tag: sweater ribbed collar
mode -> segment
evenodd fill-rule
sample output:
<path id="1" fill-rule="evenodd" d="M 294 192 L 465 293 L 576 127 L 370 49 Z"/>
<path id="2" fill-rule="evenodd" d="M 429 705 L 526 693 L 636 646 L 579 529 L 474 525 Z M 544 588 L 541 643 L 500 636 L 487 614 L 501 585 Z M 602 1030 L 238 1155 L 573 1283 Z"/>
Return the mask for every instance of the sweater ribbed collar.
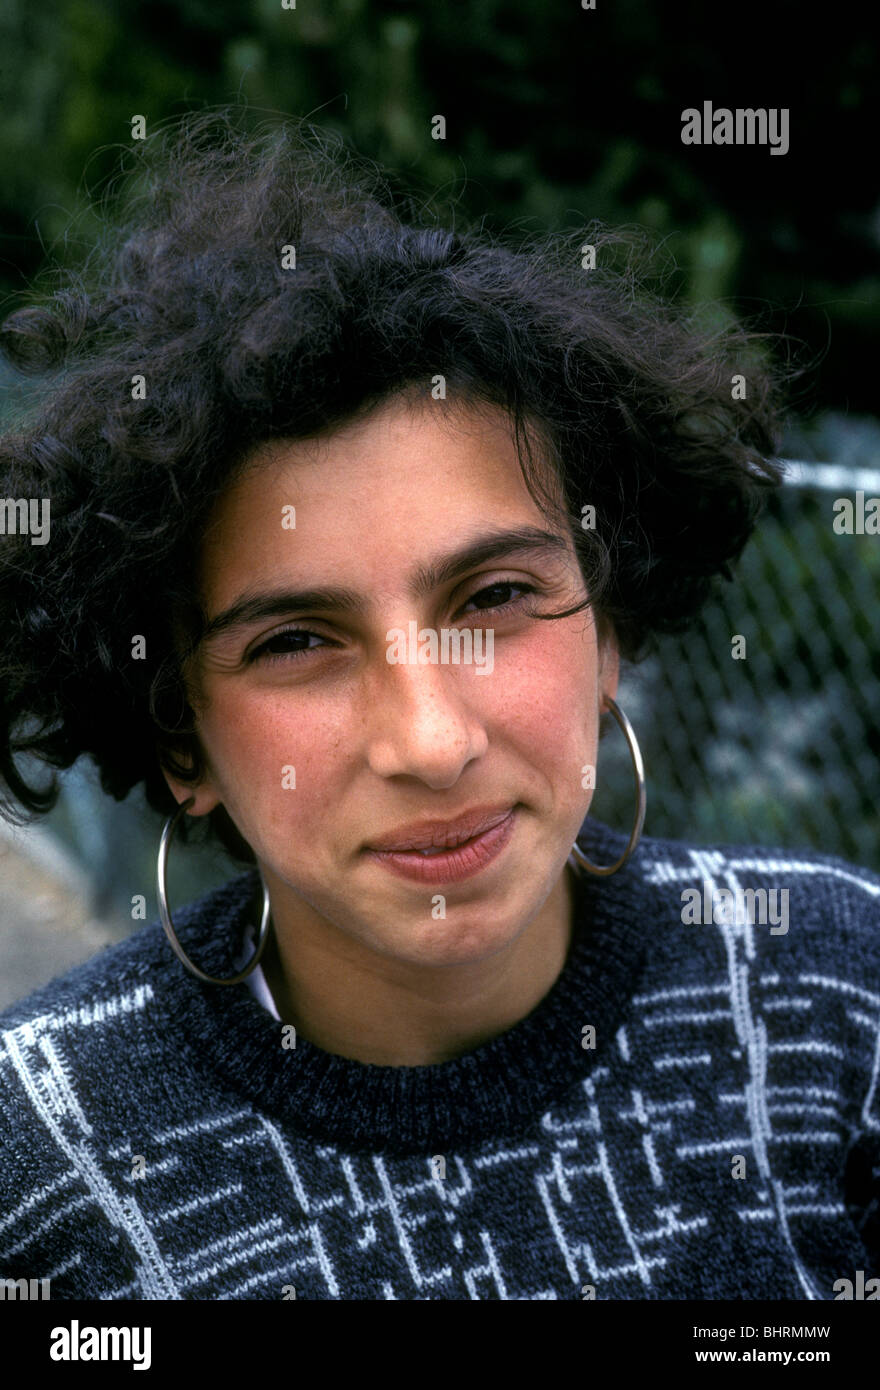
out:
<path id="1" fill-rule="evenodd" d="M 179 1042 L 244 1102 L 306 1136 L 345 1148 L 394 1153 L 438 1153 L 451 1146 L 515 1136 L 546 1112 L 575 1081 L 587 1079 L 609 1054 L 622 1012 L 635 987 L 646 945 L 644 931 L 651 918 L 638 850 L 625 868 L 611 877 L 578 877 L 573 892 L 573 926 L 568 956 L 554 984 L 537 1006 L 514 1026 L 456 1059 L 428 1066 L 375 1066 L 332 1054 L 297 1036 L 295 1048 L 282 1046 L 283 1028 L 244 985 L 225 987 L 203 985 L 181 966 L 165 941 L 160 978 L 153 977 L 153 989 L 168 1005 L 168 1026 L 177 1032 Z M 248 924 L 258 919 L 261 898 L 259 876 L 254 868 L 175 913 L 175 925 L 184 950 L 207 972 L 221 977 L 233 973 Z M 621 855 L 626 839 L 589 820 L 579 838 L 594 862 L 607 863 Z M 595 1027 L 595 1048 L 582 1046 L 584 1025 Z"/>

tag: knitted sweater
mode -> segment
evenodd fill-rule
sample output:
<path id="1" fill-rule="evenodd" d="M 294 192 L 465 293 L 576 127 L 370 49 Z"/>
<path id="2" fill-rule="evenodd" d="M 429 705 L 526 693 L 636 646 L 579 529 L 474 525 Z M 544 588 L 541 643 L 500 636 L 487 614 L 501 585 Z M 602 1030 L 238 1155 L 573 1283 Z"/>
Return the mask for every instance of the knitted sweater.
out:
<path id="1" fill-rule="evenodd" d="M 373 1066 L 333 1055 L 284 1030 L 246 987 L 203 986 L 179 964 L 156 922 L 0 1014 L 0 1277 L 51 1280 L 51 1298 L 144 1299 L 835 1299 L 835 1281 L 880 1276 L 880 877 L 833 858 L 755 848 L 710 848 L 646 838 L 622 872 L 578 881 L 570 951 L 552 989 L 517 1025 L 454 1060 L 422 1067 Z M 258 918 L 260 881 L 254 869 L 173 914 L 189 956 L 214 975 L 233 974 L 248 922 Z M 624 839 L 588 820 L 582 835 L 593 860 L 609 863 Z"/>

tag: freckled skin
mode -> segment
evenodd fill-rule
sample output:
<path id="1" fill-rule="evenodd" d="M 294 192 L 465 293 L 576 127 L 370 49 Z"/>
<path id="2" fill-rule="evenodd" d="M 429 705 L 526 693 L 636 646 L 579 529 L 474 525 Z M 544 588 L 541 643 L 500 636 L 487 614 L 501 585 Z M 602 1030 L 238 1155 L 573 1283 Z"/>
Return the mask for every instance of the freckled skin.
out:
<path id="1" fill-rule="evenodd" d="M 222 803 L 256 855 L 271 896 L 274 933 L 264 969 L 280 1014 L 317 1045 L 346 1056 L 387 1065 L 421 1065 L 455 1056 L 517 1022 L 541 1000 L 562 968 L 570 936 L 571 886 L 565 862 L 593 794 L 581 786 L 581 767 L 595 763 L 602 697 L 617 693 L 617 652 L 610 642 L 600 649 L 591 613 L 541 623 L 515 604 L 518 584 L 534 584 L 533 611 L 558 612 L 585 596 L 576 556 L 504 556 L 415 600 L 407 590 L 413 569 L 493 529 L 550 524 L 527 492 L 504 411 L 445 414 L 442 402 L 411 405 L 396 397 L 360 422 L 309 441 L 274 443 L 255 454 L 250 470 L 219 499 L 203 541 L 200 568 L 203 602 L 212 617 L 248 590 L 343 585 L 365 596 L 366 614 L 294 612 L 224 634 L 203 650 L 189 677 L 209 772 L 196 790 L 165 775 L 178 801 L 196 794 L 195 816 Z M 483 803 L 519 804 L 517 830 L 501 857 L 471 879 L 435 886 L 402 880 L 362 854 L 365 843 L 413 819 L 446 818 Z M 480 676 L 475 665 L 388 664 L 386 633 L 415 619 L 421 628 L 468 626 L 494 629 L 494 670 Z M 292 624 L 316 637 L 271 647 L 276 659 L 248 663 L 245 656 Z M 282 528 L 282 507 L 296 506 L 296 529 Z M 282 768 L 295 766 L 296 788 L 282 786 Z M 445 920 L 431 915 L 437 893 L 445 896 Z"/>

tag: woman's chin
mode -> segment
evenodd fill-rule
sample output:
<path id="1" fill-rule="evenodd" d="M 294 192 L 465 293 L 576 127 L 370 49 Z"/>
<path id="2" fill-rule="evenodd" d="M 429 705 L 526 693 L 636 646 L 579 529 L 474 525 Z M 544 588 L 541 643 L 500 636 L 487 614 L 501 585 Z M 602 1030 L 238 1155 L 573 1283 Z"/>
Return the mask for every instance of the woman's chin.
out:
<path id="1" fill-rule="evenodd" d="M 476 965 L 513 945 L 523 928 L 510 918 L 493 924 L 487 921 L 487 913 L 471 910 L 450 915 L 443 919 L 402 926 L 392 933 L 384 932 L 373 937 L 372 944 L 379 953 L 410 964 L 428 967 L 450 967 Z"/>

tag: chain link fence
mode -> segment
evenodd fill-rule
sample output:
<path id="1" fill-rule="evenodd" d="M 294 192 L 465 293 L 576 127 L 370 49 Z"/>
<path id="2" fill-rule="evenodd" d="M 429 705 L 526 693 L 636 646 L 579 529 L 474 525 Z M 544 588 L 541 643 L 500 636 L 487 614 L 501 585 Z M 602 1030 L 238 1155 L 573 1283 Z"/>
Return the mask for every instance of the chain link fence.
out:
<path id="1" fill-rule="evenodd" d="M 633 723 L 645 761 L 649 793 L 645 833 L 704 842 L 711 840 L 819 850 L 880 870 L 880 535 L 835 532 L 837 498 L 850 498 L 858 517 L 857 493 L 880 499 L 880 469 L 790 464 L 790 475 L 765 512 L 730 584 L 722 585 L 693 631 L 664 639 L 653 657 L 622 675 L 618 701 Z M 630 763 L 623 738 L 612 725 L 601 745 L 594 813 L 621 829 L 630 827 L 634 810 Z"/>

